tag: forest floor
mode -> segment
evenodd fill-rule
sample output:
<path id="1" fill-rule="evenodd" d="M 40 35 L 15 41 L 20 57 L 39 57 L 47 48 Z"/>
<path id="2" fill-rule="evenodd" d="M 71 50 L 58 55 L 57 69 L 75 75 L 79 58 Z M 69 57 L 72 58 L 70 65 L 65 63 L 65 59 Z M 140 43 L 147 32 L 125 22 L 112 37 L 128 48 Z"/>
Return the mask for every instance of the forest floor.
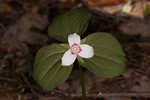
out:
<path id="1" fill-rule="evenodd" d="M 127 71 L 123 75 L 113 78 L 108 78 L 98 77 L 86 70 L 85 71 L 85 77 L 87 92 L 88 100 L 150 100 L 150 16 L 144 16 L 145 6 L 150 3 L 150 1 L 146 0 L 132 0 L 132 10 L 126 14 L 119 13 L 120 11 L 126 3 L 126 0 L 88 0 L 88 4 L 86 0 L 0 0 L 0 100 L 80 100 L 81 91 L 79 77 L 78 72 L 78 68 L 74 68 L 68 80 L 61 85 L 57 87 L 54 91 L 46 93 L 37 85 L 32 76 L 33 72 L 33 67 L 35 55 L 38 50 L 43 46 L 51 43 L 55 41 L 54 39 L 48 37 L 47 33 L 48 27 L 54 17 L 61 12 L 66 11 L 72 8 L 85 7 L 93 14 L 93 18 L 90 22 L 86 33 L 97 32 L 106 32 L 110 33 L 117 38 L 120 42 L 126 54 L 128 60 L 126 63 Z M 97 95 L 101 93 L 106 95 L 103 97 Z M 131 96 L 128 96 L 130 92 L 135 94 Z M 112 93 L 114 96 L 109 97 Z M 141 94 L 146 95 L 142 96 Z"/>

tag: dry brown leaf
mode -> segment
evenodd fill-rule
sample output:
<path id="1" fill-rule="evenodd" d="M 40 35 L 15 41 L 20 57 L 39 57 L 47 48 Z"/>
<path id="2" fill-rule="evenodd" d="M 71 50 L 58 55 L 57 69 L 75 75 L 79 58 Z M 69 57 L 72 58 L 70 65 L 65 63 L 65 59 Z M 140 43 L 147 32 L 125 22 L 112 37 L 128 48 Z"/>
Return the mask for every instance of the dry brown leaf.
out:
<path id="1" fill-rule="evenodd" d="M 12 7 L 5 3 L 0 3 L 0 13 L 9 12 L 13 11 L 12 10 Z"/>
<path id="2" fill-rule="evenodd" d="M 148 20 L 149 19 L 142 20 L 136 19 L 132 19 L 130 20 L 129 20 L 125 22 L 120 25 L 119 29 L 122 33 L 130 35 L 140 35 L 142 37 L 150 37 L 150 19 Z"/>
<path id="3" fill-rule="evenodd" d="M 150 90 L 150 82 L 148 78 L 146 77 L 148 76 L 143 76 L 136 79 L 137 83 L 136 81 L 137 84 L 132 87 L 131 90 L 131 91 L 140 92 L 149 92 Z"/>
<path id="4" fill-rule="evenodd" d="M 88 0 L 88 5 L 91 6 L 105 6 L 117 4 L 124 3 L 128 0 Z"/>
<path id="5" fill-rule="evenodd" d="M 47 36 L 44 35 L 33 31 L 30 29 L 35 28 L 37 28 L 42 29 L 46 27 L 47 24 L 48 26 L 48 21 L 47 16 L 42 16 L 36 13 L 37 14 L 33 13 L 35 14 L 30 13 L 26 13 L 26 14 L 21 17 L 21 18 L 17 20 L 16 24 L 9 27 L 8 29 L 9 30 L 5 32 L 3 37 L 2 39 L 2 43 L 8 43 L 13 44 L 19 42 L 25 42 L 29 44 L 40 44 L 44 42 L 44 44 L 47 40 Z"/>
<path id="6" fill-rule="evenodd" d="M 129 97 L 105 97 L 105 100 L 133 100 Z"/>

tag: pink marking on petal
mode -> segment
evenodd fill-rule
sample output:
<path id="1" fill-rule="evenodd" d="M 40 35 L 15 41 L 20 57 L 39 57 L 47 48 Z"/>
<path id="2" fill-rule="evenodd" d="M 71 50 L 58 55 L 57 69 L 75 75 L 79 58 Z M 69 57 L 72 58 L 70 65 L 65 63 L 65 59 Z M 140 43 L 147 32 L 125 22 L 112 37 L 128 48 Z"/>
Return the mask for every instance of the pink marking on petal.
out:
<path id="1" fill-rule="evenodd" d="M 82 48 L 80 47 L 81 46 L 76 43 L 74 43 L 71 47 L 71 54 L 75 55 L 73 54 L 79 54 L 82 50 Z M 72 50 L 76 47 L 77 50 Z"/>
<path id="2" fill-rule="evenodd" d="M 82 49 L 79 45 L 79 49 L 78 53 L 79 53 L 83 50 Z"/>
<path id="3" fill-rule="evenodd" d="M 72 46 L 72 47 L 76 46 L 80 46 L 76 43 L 75 42 Z"/>

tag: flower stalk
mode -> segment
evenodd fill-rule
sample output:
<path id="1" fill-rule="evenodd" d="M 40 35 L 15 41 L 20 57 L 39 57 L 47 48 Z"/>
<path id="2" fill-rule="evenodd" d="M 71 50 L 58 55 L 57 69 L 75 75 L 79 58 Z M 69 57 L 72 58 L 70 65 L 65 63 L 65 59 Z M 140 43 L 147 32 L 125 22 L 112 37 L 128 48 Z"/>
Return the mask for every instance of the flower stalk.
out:
<path id="1" fill-rule="evenodd" d="M 80 76 L 80 82 L 82 90 L 82 100 L 86 100 L 86 88 L 84 82 L 84 74 L 83 69 L 79 64 Z"/>

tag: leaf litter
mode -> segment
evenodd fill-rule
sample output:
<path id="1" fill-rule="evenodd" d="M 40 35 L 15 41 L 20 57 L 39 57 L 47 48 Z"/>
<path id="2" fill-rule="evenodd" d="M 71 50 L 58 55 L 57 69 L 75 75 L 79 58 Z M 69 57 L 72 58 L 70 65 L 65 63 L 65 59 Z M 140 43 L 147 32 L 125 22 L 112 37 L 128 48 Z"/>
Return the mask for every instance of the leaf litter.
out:
<path id="1" fill-rule="evenodd" d="M 61 3 L 66 1 L 60 0 L 57 1 L 53 0 L 51 2 L 46 0 L 28 1 L 20 1 L 16 0 L 14 1 L 22 6 L 17 10 L 13 8 L 19 5 L 11 6 L 13 1 L 9 0 L 4 1 L 0 1 L 6 5 L 0 5 L 4 9 L 1 9 L 0 16 L 2 16 L 3 21 L 0 21 L 0 35 L 1 33 L 0 42 L 0 93 L 0 97 L 4 100 L 54 100 L 76 100 L 80 99 L 81 90 L 79 86 L 78 70 L 79 69 L 75 68 L 68 80 L 52 92 L 46 93 L 35 83 L 32 77 L 32 70 L 34 58 L 36 51 L 42 46 L 53 42 L 53 40 L 47 36 L 47 28 L 52 19 L 58 12 L 62 12 L 73 7 L 78 7 L 83 4 L 79 2 L 72 6 L 57 5 L 56 2 Z M 94 16 L 88 27 L 87 34 L 93 32 L 99 31 L 108 32 L 112 33 L 121 43 L 128 59 L 127 66 L 127 71 L 121 76 L 109 79 L 98 77 L 89 72 L 85 69 L 86 76 L 85 76 L 88 95 L 93 94 L 97 95 L 99 92 L 104 93 L 117 93 L 140 92 L 150 92 L 150 87 L 149 85 L 150 81 L 149 67 L 150 63 L 149 61 L 150 57 L 149 28 L 149 17 L 145 18 L 141 10 L 144 10 L 139 7 L 143 4 L 139 1 L 134 0 L 133 5 L 136 5 L 129 15 L 123 16 L 119 16 L 118 17 L 119 13 L 110 13 L 106 11 L 102 11 L 93 10 Z M 102 97 L 102 99 L 107 100 L 147 100 L 149 97 Z M 98 98 L 96 97 L 89 96 L 88 100 L 98 100 Z M 110 4 L 106 7 L 111 8 Z M 143 3 L 149 3 L 147 0 Z M 111 10 L 115 11 L 115 7 Z M 71 2 L 74 3 L 74 1 Z M 74 97 L 71 96 L 74 95 Z"/>

